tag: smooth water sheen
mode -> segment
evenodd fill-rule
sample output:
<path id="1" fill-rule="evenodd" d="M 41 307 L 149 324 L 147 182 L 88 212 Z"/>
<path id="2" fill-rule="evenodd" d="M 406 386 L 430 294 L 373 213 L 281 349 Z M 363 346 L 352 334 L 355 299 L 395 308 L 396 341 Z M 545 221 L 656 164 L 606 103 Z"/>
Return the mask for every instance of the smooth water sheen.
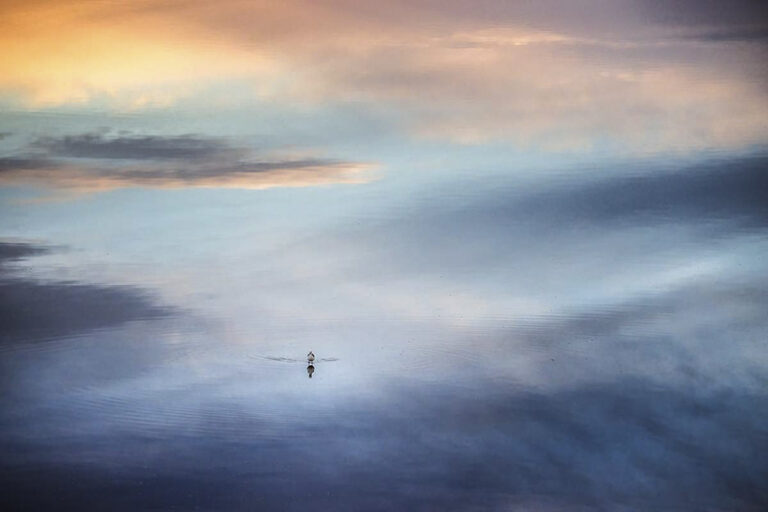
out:
<path id="1" fill-rule="evenodd" d="M 0 78 L 0 504 L 2 510 L 235 510 L 760 511 L 768 509 L 768 151 L 764 12 L 736 1 L 726 15 L 711 2 L 620 2 L 579 8 L 483 1 L 471 9 L 459 2 L 353 6 L 343 2 L 251 7 L 226 0 L 214 10 L 192 0 L 175 7 L 114 2 L 45 4 L 1 11 L 15 22 L 11 37 L 28 50 L 5 50 L 14 79 Z M 27 64 L 44 48 L 39 66 Z"/>

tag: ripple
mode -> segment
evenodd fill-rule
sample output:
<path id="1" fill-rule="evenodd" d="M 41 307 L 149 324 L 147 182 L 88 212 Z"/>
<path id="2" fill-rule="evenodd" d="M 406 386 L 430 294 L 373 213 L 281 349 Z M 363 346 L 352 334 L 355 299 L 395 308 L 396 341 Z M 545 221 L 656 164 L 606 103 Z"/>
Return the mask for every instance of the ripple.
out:
<path id="1" fill-rule="evenodd" d="M 251 355 L 250 358 L 255 359 L 265 360 L 284 363 L 307 363 L 307 359 L 305 358 L 302 359 L 277 356 L 259 356 Z M 331 357 L 329 358 L 316 358 L 314 362 L 315 364 L 318 362 L 333 362 L 340 361 L 340 358 Z"/>

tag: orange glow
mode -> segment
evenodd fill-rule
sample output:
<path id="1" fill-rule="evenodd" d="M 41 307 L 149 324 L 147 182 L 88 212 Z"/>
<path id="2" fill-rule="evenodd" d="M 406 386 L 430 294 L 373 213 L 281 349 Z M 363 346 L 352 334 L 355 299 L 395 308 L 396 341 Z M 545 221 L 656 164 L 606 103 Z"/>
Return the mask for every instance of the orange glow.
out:
<path id="1" fill-rule="evenodd" d="M 713 65 L 707 44 L 682 40 L 674 30 L 659 38 L 622 39 L 604 34 L 587 38 L 582 31 L 547 30 L 520 25 L 490 25 L 398 3 L 386 10 L 372 2 L 317 1 L 258 2 L 189 0 L 173 2 L 60 2 L 10 3 L 1 9 L 5 28 L 0 36 L 0 97 L 26 108 L 80 104 L 120 110 L 172 108 L 181 97 L 212 103 L 227 98 L 227 87 L 234 82 L 249 84 L 252 96 L 237 99 L 246 108 L 264 100 L 276 106 L 355 101 L 397 110 L 409 134 L 473 144 L 505 139 L 518 145 L 560 149 L 590 147 L 605 138 L 616 139 L 639 151 L 673 148 L 736 147 L 762 142 L 767 134 L 768 100 L 762 78 L 740 68 L 728 69 L 731 60 L 755 55 L 749 47 L 731 46 Z M 667 55 L 679 50 L 695 56 L 683 66 Z"/>
<path id="2" fill-rule="evenodd" d="M 369 164 L 341 162 L 294 168 L 284 168 L 265 171 L 251 171 L 247 169 L 235 172 L 221 173 L 211 176 L 196 173 L 194 168 L 182 176 L 177 173 L 164 173 L 162 168 L 144 168 L 138 173 L 131 173 L 131 168 L 125 168 L 120 172 L 99 172 L 99 169 L 78 165 L 66 165 L 4 171 L 0 176 L 0 186 L 31 185 L 61 189 L 70 194 L 94 193 L 126 188 L 172 189 L 181 188 L 198 188 L 241 189 L 260 190 L 279 187 L 300 187 L 335 184 L 362 184 L 372 180 L 370 172 L 375 166 Z"/>

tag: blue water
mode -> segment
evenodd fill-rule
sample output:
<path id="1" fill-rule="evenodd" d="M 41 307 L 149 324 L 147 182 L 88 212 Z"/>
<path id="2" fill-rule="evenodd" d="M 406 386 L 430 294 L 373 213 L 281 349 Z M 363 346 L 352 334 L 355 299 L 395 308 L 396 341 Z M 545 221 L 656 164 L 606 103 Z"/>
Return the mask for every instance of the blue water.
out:
<path id="1" fill-rule="evenodd" d="M 33 508 L 188 509 L 210 510 L 319 508 L 333 510 L 420 509 L 579 509 L 758 510 L 765 502 L 768 351 L 765 344 L 768 308 L 765 158 L 760 155 L 675 166 L 625 161 L 626 172 L 611 178 L 555 173 L 532 184 L 500 180 L 490 189 L 482 177 L 441 181 L 439 190 L 416 186 L 394 204 L 386 197 L 390 183 L 248 193 L 123 191 L 59 202 L 7 205 L 3 223 L 14 236 L 2 241 L 2 473 L 8 501 Z M 318 356 L 309 379 L 305 354 L 311 349 Z"/>

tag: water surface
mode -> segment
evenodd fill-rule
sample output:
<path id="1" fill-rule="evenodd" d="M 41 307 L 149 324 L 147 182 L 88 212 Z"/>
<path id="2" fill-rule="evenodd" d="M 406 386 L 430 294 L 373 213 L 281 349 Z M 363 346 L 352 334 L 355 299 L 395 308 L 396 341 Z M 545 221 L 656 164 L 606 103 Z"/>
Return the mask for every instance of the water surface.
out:
<path id="1" fill-rule="evenodd" d="M 766 123 L 764 11 L 737 1 L 727 14 L 713 3 L 618 2 L 620 9 L 585 2 L 584 12 L 487 1 L 471 9 L 460 2 L 352 6 L 340 1 L 273 7 L 224 2 L 216 12 L 192 0 L 176 10 L 149 5 L 42 3 L 26 10 L 2 8 L 16 28 L 6 54 L 14 78 L 0 79 L 0 401 L 0 478 L 6 510 L 580 510 L 759 511 L 768 508 L 768 231 L 768 137 Z M 25 64 L 44 48 L 49 67 Z M 80 28 L 105 52 L 86 51 Z M 310 350 L 318 357 L 310 370 L 305 357 Z"/>

